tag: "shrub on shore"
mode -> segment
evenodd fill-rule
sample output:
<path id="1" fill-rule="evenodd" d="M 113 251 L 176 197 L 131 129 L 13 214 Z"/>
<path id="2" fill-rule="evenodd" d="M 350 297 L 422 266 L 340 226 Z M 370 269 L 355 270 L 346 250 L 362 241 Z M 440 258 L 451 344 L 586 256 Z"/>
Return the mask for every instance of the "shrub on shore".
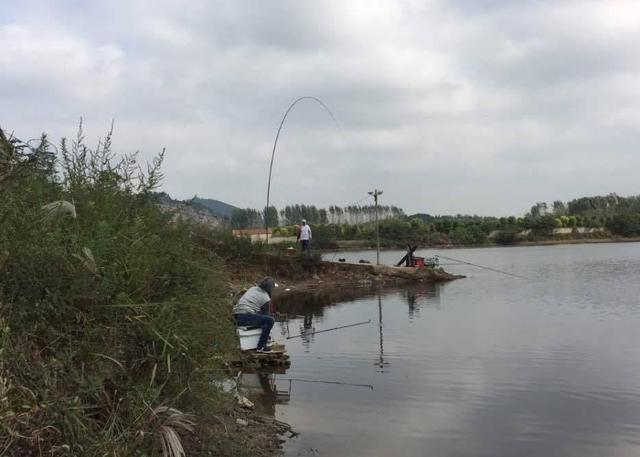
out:
<path id="1" fill-rule="evenodd" d="M 190 390 L 194 370 L 205 366 L 213 351 L 227 351 L 234 343 L 233 327 L 228 315 L 224 266 L 220 257 L 200 242 L 194 227 L 184 222 L 175 223 L 155 205 L 151 193 L 161 180 L 162 153 L 143 172 L 134 154 L 118 158 L 111 152 L 111 132 L 93 150 L 86 146 L 81 132 L 72 143 L 64 141 L 56 149 L 43 137 L 38 147 L 32 148 L 0 132 L 0 336 L 0 450 L 12 455 L 151 455 L 155 452 L 179 452 L 180 437 L 193 428 L 193 417 L 205 404 L 192 398 L 203 393 Z"/>

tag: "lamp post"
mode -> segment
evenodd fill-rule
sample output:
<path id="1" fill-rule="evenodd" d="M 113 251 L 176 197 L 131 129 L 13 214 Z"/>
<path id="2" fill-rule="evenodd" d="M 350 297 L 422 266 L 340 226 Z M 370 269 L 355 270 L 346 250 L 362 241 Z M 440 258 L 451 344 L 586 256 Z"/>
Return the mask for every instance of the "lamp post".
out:
<path id="1" fill-rule="evenodd" d="M 383 191 L 375 189 L 374 191 L 368 192 L 368 194 L 374 196 L 375 206 L 375 215 L 376 227 L 377 249 L 377 260 L 376 264 L 379 265 L 380 263 L 380 244 L 379 231 L 378 208 L 378 195 L 382 195 Z"/>

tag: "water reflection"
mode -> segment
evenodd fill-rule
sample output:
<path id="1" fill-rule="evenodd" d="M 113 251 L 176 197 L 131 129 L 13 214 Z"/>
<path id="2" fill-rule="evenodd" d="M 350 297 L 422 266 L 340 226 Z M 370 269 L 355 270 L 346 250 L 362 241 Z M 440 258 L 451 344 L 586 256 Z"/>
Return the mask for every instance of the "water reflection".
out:
<path id="1" fill-rule="evenodd" d="M 258 414 L 276 417 L 276 405 L 288 405 L 294 391 L 294 384 L 314 384 L 327 385 L 333 387 L 344 387 L 363 388 L 367 390 L 373 391 L 375 387 L 371 384 L 361 384 L 337 381 L 325 380 L 306 379 L 287 377 L 285 371 L 279 372 L 258 371 L 254 372 L 243 372 L 240 376 L 238 386 L 243 394 L 254 403 Z"/>
<path id="2" fill-rule="evenodd" d="M 426 283 L 401 287 L 385 288 L 361 287 L 345 288 L 331 291 L 313 292 L 293 292 L 278 296 L 275 300 L 277 309 L 281 317 L 281 328 L 285 329 L 289 320 L 302 317 L 304 321 L 301 330 L 313 329 L 313 317 L 322 319 L 326 311 L 339 304 L 369 297 L 380 297 L 384 298 L 399 294 L 405 296 L 409 309 L 409 318 L 419 317 L 419 309 L 423 306 L 430 306 L 440 310 L 440 295 L 443 285 Z"/>
<path id="3" fill-rule="evenodd" d="M 287 379 L 326 379 L 348 384 L 371 383 L 372 389 L 277 379 L 281 389 L 295 392 L 288 403 L 275 406 L 278 417 L 294 425 L 302 434 L 285 445 L 285 456 L 395 455 L 420 456 L 498 457 L 551 455 L 565 457 L 640 456 L 640 320 L 640 244 L 602 246 L 575 246 L 499 249 L 476 249 L 457 252 L 455 257 L 540 279 L 534 283 L 467 267 L 458 271 L 469 278 L 443 285 L 422 285 L 400 289 L 347 291 L 347 299 L 334 292 L 327 297 L 296 298 L 285 305 L 292 330 L 306 326 L 316 330 L 311 340 L 286 342 L 293 361 Z M 320 334 L 320 330 L 370 318 L 371 325 Z M 383 254 L 397 261 L 397 253 Z"/>
<path id="4" fill-rule="evenodd" d="M 315 329 L 313 326 L 313 314 L 308 313 L 304 315 L 302 326 L 301 324 L 300 329 L 300 333 L 302 341 L 303 346 L 308 350 L 313 342 L 314 338 Z"/>
<path id="5" fill-rule="evenodd" d="M 257 413 L 264 415 L 275 416 L 277 404 L 287 404 L 290 398 L 291 386 L 286 390 L 278 390 L 278 386 L 276 382 L 276 373 L 272 372 L 267 372 L 260 371 L 252 373 L 243 372 L 241 376 L 239 386 L 250 400 L 255 404 Z"/>
<path id="6" fill-rule="evenodd" d="M 420 305 L 417 300 L 418 296 L 414 290 L 407 290 L 407 294 L 408 314 L 409 320 L 419 316 L 419 307 Z"/>
<path id="7" fill-rule="evenodd" d="M 293 291 L 279 295 L 273 298 L 277 311 L 285 320 L 299 317 L 303 317 L 310 314 L 316 317 L 322 318 L 326 310 L 340 303 L 377 295 L 378 289 L 371 287 L 352 287 L 346 288 L 317 291 Z"/>
<path id="8" fill-rule="evenodd" d="M 384 372 L 387 367 L 389 366 L 389 362 L 384 360 L 383 331 L 383 324 L 382 301 L 382 297 L 380 293 L 378 295 L 378 308 L 379 338 L 379 358 L 377 362 L 378 370 L 380 372 Z"/>
<path id="9" fill-rule="evenodd" d="M 422 306 L 430 306 L 440 310 L 440 290 L 443 285 L 437 284 L 424 284 L 406 288 L 403 292 L 405 293 L 408 306 L 408 316 L 410 320 L 420 317 L 420 310 Z"/>
<path id="10" fill-rule="evenodd" d="M 276 304 L 279 314 L 278 324 L 282 335 L 286 337 L 300 337 L 305 351 L 308 353 L 316 338 L 316 322 L 324 320 L 326 313 L 334 307 L 342 303 L 373 297 L 377 297 L 378 309 L 377 317 L 379 334 L 379 342 L 378 358 L 376 364 L 379 368 L 387 367 L 389 362 L 385 360 L 384 351 L 384 323 L 383 306 L 385 300 L 396 301 L 398 296 L 402 296 L 407 303 L 409 320 L 419 318 L 421 308 L 426 307 L 441 310 L 440 296 L 442 284 L 417 284 L 401 288 L 397 287 L 385 289 L 368 287 L 358 287 L 319 292 L 306 292 L 291 293 L 279 296 Z M 290 323 L 299 321 L 298 328 L 299 332 L 296 336 L 291 333 Z"/>

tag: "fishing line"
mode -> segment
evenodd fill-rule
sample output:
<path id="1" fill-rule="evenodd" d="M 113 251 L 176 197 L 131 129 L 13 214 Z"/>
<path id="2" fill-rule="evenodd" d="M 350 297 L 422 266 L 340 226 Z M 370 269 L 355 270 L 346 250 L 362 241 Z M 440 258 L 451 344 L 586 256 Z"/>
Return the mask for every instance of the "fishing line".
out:
<path id="1" fill-rule="evenodd" d="M 276 377 L 275 380 L 278 381 L 290 381 L 297 382 L 316 383 L 327 384 L 342 385 L 356 387 L 365 387 L 371 389 L 369 390 L 374 390 L 374 386 L 369 384 L 358 384 L 336 381 L 314 380 L 310 380 L 295 378 L 286 378 Z"/>
<path id="2" fill-rule="evenodd" d="M 442 258 L 464 264 L 480 268 L 489 270 L 495 272 L 522 279 L 533 281 L 538 281 L 534 279 L 501 270 L 490 267 L 469 262 L 444 256 L 435 255 L 435 257 Z"/>
<path id="3" fill-rule="evenodd" d="M 335 327 L 327 329 L 319 330 L 313 330 L 312 332 L 297 334 L 299 335 L 290 336 L 274 341 L 275 343 L 295 338 L 299 338 L 305 336 L 309 336 L 317 334 L 341 329 L 353 327 L 367 324 L 372 323 L 370 319 L 367 321 L 359 322 L 342 326 Z"/>

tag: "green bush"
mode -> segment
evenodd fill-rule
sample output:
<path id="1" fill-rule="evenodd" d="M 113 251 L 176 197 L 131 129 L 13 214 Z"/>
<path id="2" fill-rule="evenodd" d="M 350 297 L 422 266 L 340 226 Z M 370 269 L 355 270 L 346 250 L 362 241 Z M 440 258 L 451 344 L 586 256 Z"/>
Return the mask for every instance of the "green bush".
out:
<path id="1" fill-rule="evenodd" d="M 227 230 L 220 230 L 212 232 L 204 228 L 198 228 L 197 233 L 200 244 L 205 246 L 222 259 L 227 260 L 240 260 L 264 253 L 266 246 L 263 242 L 253 242 L 249 236 L 236 236 Z"/>
<path id="2" fill-rule="evenodd" d="M 614 215 L 607 223 L 607 227 L 613 234 L 623 236 L 640 236 L 640 214 L 625 214 L 621 215 Z"/>
<path id="3" fill-rule="evenodd" d="M 57 160 L 46 140 L 35 151 L 16 141 L 0 133 L 0 276 L 0 393 L 0 447 L 12 454 L 28 448 L 41 455 L 148 455 L 157 444 L 163 419 L 171 411 L 168 407 L 198 411 L 188 387 L 196 369 L 205 365 L 213 352 L 227 350 L 235 343 L 231 321 L 219 317 L 229 315 L 222 259 L 199 241 L 204 238 L 193 225 L 172 222 L 155 204 L 151 193 L 161 180 L 162 153 L 142 174 L 132 154 L 118 159 L 111 151 L 111 133 L 93 151 L 85 146 L 81 132 L 71 146 L 63 140 Z"/>
<path id="4" fill-rule="evenodd" d="M 501 245 L 507 245 L 516 244 L 518 241 L 517 232 L 512 230 L 501 230 L 496 233 L 495 239 L 495 243 Z"/>

